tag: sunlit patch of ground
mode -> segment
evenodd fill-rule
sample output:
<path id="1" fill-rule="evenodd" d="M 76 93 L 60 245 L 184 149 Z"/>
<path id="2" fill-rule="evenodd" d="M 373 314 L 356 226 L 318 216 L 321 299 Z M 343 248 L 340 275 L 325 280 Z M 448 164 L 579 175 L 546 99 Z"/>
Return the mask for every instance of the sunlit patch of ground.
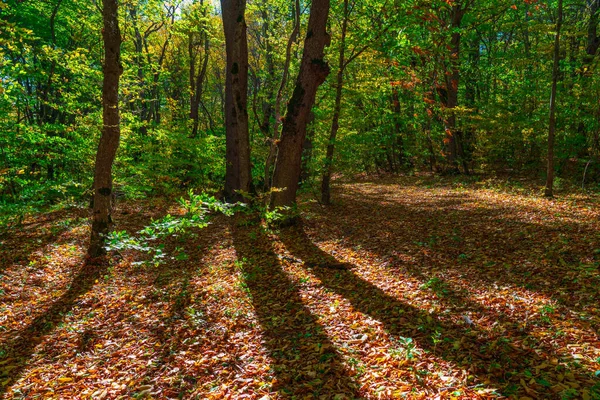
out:
<path id="1" fill-rule="evenodd" d="M 84 263 L 89 224 L 81 210 L 26 221 L 22 229 L 2 239 L 3 248 L 12 251 L 2 258 L 0 284 L 0 391 L 4 398 L 247 398 L 251 399 L 452 398 L 600 398 L 600 297 L 600 244 L 598 199 L 578 196 L 549 200 L 539 197 L 440 181 L 433 183 L 413 178 L 342 184 L 334 192 L 335 205 L 325 208 L 308 199 L 302 206 L 304 223 L 300 227 L 269 230 L 255 216 L 213 217 L 210 226 L 163 239 L 165 256 L 157 266 L 148 254 L 128 250 L 113 254 L 109 263 L 95 267 Z M 181 215 L 180 208 L 156 202 L 119 205 L 115 228 L 133 234 L 164 214 Z"/>

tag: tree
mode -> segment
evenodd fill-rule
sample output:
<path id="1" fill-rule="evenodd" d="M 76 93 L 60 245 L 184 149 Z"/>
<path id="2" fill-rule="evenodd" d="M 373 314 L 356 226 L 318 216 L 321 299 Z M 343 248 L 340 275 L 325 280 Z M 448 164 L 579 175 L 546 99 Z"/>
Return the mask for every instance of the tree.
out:
<path id="1" fill-rule="evenodd" d="M 283 95 L 288 79 L 292 53 L 292 46 L 299 34 L 300 26 L 300 4 L 299 0 L 295 0 L 295 5 L 293 14 L 294 18 L 294 23 L 292 31 L 288 39 L 286 47 L 286 52 L 281 81 L 278 89 L 273 108 L 274 120 L 272 136 L 269 139 L 269 151 L 265 162 L 264 179 L 264 191 L 271 189 L 272 168 L 277 152 L 277 142 L 279 135 L 279 130 L 281 118 L 281 104 L 283 100 Z"/>
<path id="2" fill-rule="evenodd" d="M 461 24 L 464 16 L 473 3 L 473 0 L 466 1 L 457 1 L 453 3 L 445 19 L 449 21 L 450 32 L 451 36 L 449 48 L 450 52 L 448 65 L 449 71 L 444 71 L 445 81 L 445 87 L 443 91 L 439 90 L 443 106 L 447 109 L 448 115 L 445 121 L 445 125 L 446 136 L 444 140 L 445 146 L 445 155 L 451 172 L 459 173 L 459 169 L 458 165 L 459 161 L 463 161 L 464 172 L 468 174 L 468 170 L 467 165 L 464 161 L 462 133 L 457 127 L 457 118 L 455 110 L 458 106 L 459 81 L 460 77 L 460 60 Z"/>
<path id="3" fill-rule="evenodd" d="M 120 127 L 118 101 L 119 78 L 123 71 L 120 58 L 121 35 L 118 20 L 118 9 L 117 0 L 103 0 L 103 8 L 102 12 L 104 24 L 103 35 L 105 54 L 103 69 L 104 74 L 102 95 L 103 103 L 103 127 L 96 157 L 94 180 L 94 192 L 92 226 L 90 244 L 88 250 L 88 256 L 93 257 L 100 256 L 104 251 L 105 238 L 108 233 L 111 220 L 112 178 L 112 167 L 120 141 Z"/>
<path id="4" fill-rule="evenodd" d="M 556 30 L 554 44 L 553 58 L 552 81 L 550 101 L 549 129 L 548 138 L 547 175 L 545 190 L 545 197 L 553 197 L 554 165 L 554 149 L 556 126 L 556 104 L 557 84 L 559 73 L 560 49 L 560 35 L 563 17 L 563 0 L 558 0 L 558 4 Z"/>
<path id="5" fill-rule="evenodd" d="M 324 170 L 321 183 L 321 200 L 323 204 L 330 204 L 330 183 L 333 170 L 333 159 L 335 148 L 335 143 L 339 127 L 339 121 L 341 112 L 343 85 L 344 87 L 344 73 L 348 65 L 370 47 L 371 43 L 359 45 L 355 44 L 354 49 L 347 58 L 346 54 L 348 26 L 352 12 L 356 5 L 355 1 L 350 4 L 349 0 L 344 0 L 342 6 L 342 22 L 339 42 L 338 63 L 335 85 L 335 96 L 331 126 L 326 152 Z M 376 29 L 376 38 L 385 32 L 390 27 L 387 26 L 382 28 Z M 369 18 L 371 23 L 375 22 L 375 18 Z M 369 38 L 368 42 L 372 41 Z"/>
<path id="6" fill-rule="evenodd" d="M 245 16 L 246 0 L 221 0 L 222 14 L 226 48 L 226 83 L 225 106 L 226 142 L 226 161 L 225 198 L 231 202 L 242 199 L 240 191 L 249 192 L 251 184 L 250 149 L 247 104 L 248 72 L 248 51 Z"/>
<path id="7" fill-rule="evenodd" d="M 307 123 L 311 109 L 314 103 L 318 87 L 324 82 L 330 71 L 328 64 L 324 59 L 324 48 L 330 44 L 330 37 L 326 30 L 326 26 L 330 7 L 330 0 L 313 0 L 310 10 L 310 14 L 300 68 L 292 95 L 288 103 L 287 112 L 283 123 L 281 137 L 278 149 L 273 180 L 273 187 L 279 189 L 272 193 L 270 207 L 291 206 L 296 202 L 296 194 L 301 173 L 301 161 L 303 144 L 305 139 Z"/>
<path id="8" fill-rule="evenodd" d="M 341 103 L 343 84 L 343 78 L 345 66 L 346 37 L 349 15 L 349 0 L 344 0 L 343 5 L 343 16 L 339 49 L 338 70 L 337 70 L 335 87 L 336 91 L 335 101 L 331 126 L 329 140 L 327 144 L 327 149 L 324 172 L 322 177 L 321 190 L 321 200 L 323 204 L 330 204 L 330 182 L 331 178 L 336 136 L 339 128 L 339 120 L 341 109 Z"/>
<path id="9" fill-rule="evenodd" d="M 208 12 L 208 6 L 204 6 L 204 1 L 200 1 L 199 6 L 201 15 L 195 15 L 199 13 L 197 8 L 192 9 L 190 15 L 196 25 L 201 25 L 194 27 L 197 29 L 190 29 L 188 33 L 189 78 L 190 92 L 190 118 L 192 121 L 192 130 L 191 137 L 195 137 L 198 135 L 199 119 L 199 111 L 204 89 L 204 84 L 207 72 L 209 58 L 210 42 Z M 196 58 L 198 58 L 202 52 L 201 65 L 197 71 Z M 197 50 L 202 45 L 202 51 Z"/>

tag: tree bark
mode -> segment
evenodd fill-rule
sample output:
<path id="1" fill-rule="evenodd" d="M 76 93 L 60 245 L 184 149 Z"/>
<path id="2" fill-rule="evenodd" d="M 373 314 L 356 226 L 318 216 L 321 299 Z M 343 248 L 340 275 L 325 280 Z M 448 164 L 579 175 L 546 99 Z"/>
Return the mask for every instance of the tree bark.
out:
<path id="1" fill-rule="evenodd" d="M 556 104 L 557 84 L 559 72 L 560 50 L 560 38 L 563 16 L 563 0 L 558 0 L 558 11 L 554 44 L 553 60 L 552 81 L 550 103 L 549 130 L 548 139 L 547 173 L 546 185 L 544 193 L 546 197 L 553 197 L 554 165 L 554 147 L 556 127 Z"/>
<path id="2" fill-rule="evenodd" d="M 289 68 L 291 60 L 291 56 L 292 46 L 298 36 L 300 28 L 300 4 L 299 0 L 295 0 L 294 17 L 294 26 L 287 43 L 286 48 L 286 55 L 283 72 L 279 88 L 276 97 L 273 111 L 274 115 L 273 133 L 270 141 L 269 152 L 265 161 L 264 178 L 264 192 L 268 191 L 271 187 L 272 183 L 272 174 L 273 166 L 277 153 L 277 143 L 279 136 L 279 130 L 281 118 L 281 103 L 283 99 L 283 94 L 287 81 L 289 73 Z"/>
<path id="3" fill-rule="evenodd" d="M 590 15 L 588 23 L 587 34 L 587 39 L 586 52 L 587 56 L 585 59 L 585 64 L 590 64 L 597 53 L 600 46 L 600 37 L 597 32 L 598 28 L 598 24 L 600 8 L 600 0 L 587 0 L 588 6 L 590 10 Z"/>
<path id="4" fill-rule="evenodd" d="M 118 101 L 119 78 L 123 71 L 120 61 L 120 54 L 121 36 L 118 23 L 118 11 L 117 0 L 103 0 L 103 16 L 104 24 L 103 35 L 105 54 L 103 69 L 104 74 L 103 85 L 103 128 L 96 156 L 94 183 L 94 198 L 91 237 L 88 252 L 89 257 L 98 257 L 104 253 L 105 238 L 109 231 L 111 220 L 112 176 L 112 167 L 119 144 L 120 136 L 120 127 Z"/>
<path id="5" fill-rule="evenodd" d="M 195 57 L 190 57 L 190 85 L 191 89 L 190 102 L 190 118 L 192 121 L 192 130 L 191 137 L 195 138 L 198 134 L 199 122 L 199 110 L 202 99 L 202 95 L 204 90 L 204 83 L 208 66 L 210 45 L 210 39 L 208 33 L 204 33 L 204 49 L 202 66 L 198 74 L 195 74 L 195 65 L 191 65 L 195 63 Z M 193 40 L 190 36 L 190 42 Z"/>
<path id="6" fill-rule="evenodd" d="M 462 155 L 461 132 L 456 129 L 457 121 L 456 114 L 454 110 L 458 105 L 458 91 L 460 75 L 459 64 L 461 34 L 458 30 L 466 10 L 459 2 L 452 6 L 450 27 L 454 31 L 451 33 L 450 54 L 450 71 L 446 76 L 446 91 L 447 97 L 444 105 L 450 115 L 446 118 L 445 125 L 445 129 L 446 135 L 444 140 L 445 146 L 444 152 L 450 171 L 454 173 L 459 173 L 458 163 Z"/>
<path id="7" fill-rule="evenodd" d="M 339 128 L 339 119 L 341 111 L 341 104 L 343 84 L 343 77 L 345 66 L 345 51 L 347 27 L 348 26 L 349 8 L 348 0 L 343 1 L 344 12 L 341 30 L 340 47 L 339 52 L 338 69 L 336 79 L 336 94 L 332 120 L 329 138 L 327 146 L 324 170 L 321 185 L 321 202 L 326 205 L 329 205 L 331 201 L 330 184 L 333 167 L 333 159 L 335 148 L 335 142 Z"/>
<path id="8" fill-rule="evenodd" d="M 248 70 L 248 51 L 245 16 L 246 0 L 221 0 L 221 5 L 226 47 L 226 83 L 225 106 L 226 140 L 226 165 L 225 198 L 229 201 L 237 201 L 242 199 L 240 191 L 249 192 L 251 184 L 250 149 L 247 104 Z"/>
<path id="9" fill-rule="evenodd" d="M 291 206 L 295 203 L 301 169 L 302 148 L 305 138 L 308 118 L 313 105 L 318 87 L 324 82 L 330 71 L 328 64 L 324 59 L 324 48 L 330 44 L 330 35 L 325 31 L 330 7 L 330 0 L 312 0 L 310 14 L 304 46 L 300 69 L 292 96 L 288 104 L 286 117 L 283 123 L 273 179 L 273 187 L 281 190 L 272 193 L 270 207 Z"/>

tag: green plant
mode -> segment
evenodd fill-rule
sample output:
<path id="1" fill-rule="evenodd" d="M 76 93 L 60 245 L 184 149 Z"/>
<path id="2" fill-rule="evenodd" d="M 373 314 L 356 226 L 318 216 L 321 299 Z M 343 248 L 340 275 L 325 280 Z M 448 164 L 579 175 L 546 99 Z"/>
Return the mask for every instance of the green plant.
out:
<path id="1" fill-rule="evenodd" d="M 555 313 L 556 309 L 556 307 L 552 305 L 548 304 L 547 304 L 542 307 L 541 308 L 539 312 L 541 321 L 545 323 L 550 323 L 551 321 L 551 316 Z"/>
<path id="2" fill-rule="evenodd" d="M 411 360 L 417 355 L 420 354 L 420 350 L 416 346 L 413 339 L 408 337 L 399 337 L 396 341 L 396 346 L 388 351 L 394 357 L 402 359 Z"/>
<path id="3" fill-rule="evenodd" d="M 439 278 L 435 277 L 430 279 L 419 287 L 422 289 L 429 289 L 433 290 L 436 295 L 441 296 L 439 297 L 444 296 L 448 294 L 449 290 L 447 286 L 447 283 Z"/>
<path id="4" fill-rule="evenodd" d="M 188 306 L 185 311 L 185 314 L 190 324 L 191 324 L 196 327 L 201 326 L 206 324 L 205 314 L 203 311 L 192 306 Z"/>

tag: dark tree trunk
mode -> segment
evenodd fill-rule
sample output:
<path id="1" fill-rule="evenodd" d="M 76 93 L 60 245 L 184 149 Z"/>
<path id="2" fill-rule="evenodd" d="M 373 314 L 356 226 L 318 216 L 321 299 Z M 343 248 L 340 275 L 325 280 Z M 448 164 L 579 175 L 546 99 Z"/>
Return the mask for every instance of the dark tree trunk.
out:
<path id="1" fill-rule="evenodd" d="M 281 118 L 281 105 L 283 98 L 283 94 L 287 81 L 289 73 L 289 68 L 291 60 L 291 56 L 292 46 L 298 36 L 300 28 L 300 4 L 299 0 L 295 0 L 294 17 L 294 26 L 289 38 L 286 47 L 286 55 L 282 77 L 276 97 L 273 111 L 274 115 L 274 120 L 272 137 L 270 139 L 269 153 L 268 154 L 265 162 L 264 179 L 264 191 L 268 191 L 271 187 L 272 183 L 272 173 L 273 167 L 277 153 L 277 141 L 279 137 L 279 130 Z"/>
<path id="2" fill-rule="evenodd" d="M 147 129 L 146 122 L 148 111 L 146 101 L 146 86 L 144 76 L 144 61 L 143 52 L 145 39 L 139 27 L 139 18 L 137 12 L 137 6 L 133 4 L 129 4 L 129 12 L 134 30 L 133 42 L 136 54 L 135 58 L 137 66 L 137 84 L 139 88 L 139 101 L 134 102 L 130 105 L 139 108 L 135 111 L 139 114 L 139 118 L 142 123 L 139 131 L 143 136 L 147 135 Z"/>
<path id="3" fill-rule="evenodd" d="M 190 64 L 190 83 L 191 87 L 190 108 L 190 118 L 193 124 L 192 129 L 191 137 L 197 137 L 199 125 L 199 111 L 202 100 L 202 96 L 204 89 L 204 83 L 208 66 L 210 45 L 210 39 L 207 33 L 205 33 L 204 42 L 204 49 L 203 60 L 201 68 L 197 75 L 195 77 L 195 67 Z M 191 64 L 195 62 L 195 58 L 190 58 L 190 62 Z"/>
<path id="4" fill-rule="evenodd" d="M 326 27 L 330 5 L 330 0 L 312 0 L 310 14 L 304 46 L 300 69 L 292 96 L 288 104 L 286 117 L 283 123 L 273 179 L 273 187 L 280 189 L 280 191 L 273 192 L 271 199 L 271 207 L 284 206 L 292 206 L 295 202 L 301 170 L 302 147 L 305 139 L 307 122 L 311 109 L 314 104 L 317 89 L 325 80 L 331 70 L 324 59 L 324 48 L 330 44 L 330 36 L 326 31 Z"/>
<path id="5" fill-rule="evenodd" d="M 451 22 L 450 26 L 453 31 L 451 34 L 450 53 L 450 70 L 446 77 L 446 96 L 445 106 L 449 114 L 445 122 L 446 127 L 445 147 L 444 151 L 450 172 L 459 173 L 458 163 L 462 156 L 461 133 L 456 129 L 457 119 L 454 109 L 458 106 L 458 91 L 460 74 L 459 67 L 460 46 L 461 34 L 458 30 L 466 10 L 459 2 L 452 7 L 451 16 Z"/>
<path id="6" fill-rule="evenodd" d="M 552 81 L 550 104 L 549 129 L 548 138 L 547 172 L 546 184 L 544 193 L 546 197 L 553 197 L 554 166 L 554 147 L 556 127 L 556 104 L 557 84 L 559 72 L 560 50 L 560 37 L 563 15 L 563 0 L 558 0 L 558 11 L 554 44 L 553 60 Z"/>
<path id="7" fill-rule="evenodd" d="M 321 202 L 326 205 L 329 205 L 331 201 L 330 184 L 333 167 L 333 159 L 335 148 L 335 142 L 339 128 L 339 120 L 341 109 L 341 104 L 343 84 L 343 76 L 345 64 L 345 50 L 346 34 L 347 30 L 349 9 L 348 0 L 344 0 L 344 12 L 341 31 L 338 68 L 336 79 L 336 94 L 332 120 L 329 138 L 327 146 L 324 170 L 321 185 Z"/>
<path id="8" fill-rule="evenodd" d="M 311 160 L 313 156 L 313 144 L 315 133 L 314 126 L 311 126 L 315 119 L 315 114 L 311 111 L 308 121 L 307 132 L 303 146 L 303 150 L 300 183 L 308 181 L 310 174 L 309 165 Z"/>
<path id="9" fill-rule="evenodd" d="M 251 183 L 250 149 L 248 123 L 247 100 L 248 72 L 248 52 L 245 16 L 246 0 L 221 0 L 221 4 L 226 47 L 227 66 L 226 75 L 225 113 L 226 133 L 226 169 L 225 196 L 228 201 L 235 201 L 243 199 L 239 191 L 250 192 Z"/>
<path id="10" fill-rule="evenodd" d="M 189 73 L 190 97 L 190 112 L 189 117 L 192 122 L 192 130 L 190 137 L 194 138 L 198 136 L 200 108 L 202 101 L 202 97 L 204 90 L 204 83 L 208 66 L 210 46 L 210 37 L 207 31 L 208 26 L 204 26 L 199 38 L 203 43 L 203 59 L 199 70 L 196 74 L 196 60 L 197 52 L 194 32 L 190 32 L 188 36 Z M 204 7 L 203 12 L 204 17 L 207 17 L 208 9 Z M 204 1 L 200 1 L 201 6 L 205 6 Z"/>
<path id="11" fill-rule="evenodd" d="M 585 60 L 585 64 L 590 64 L 597 53 L 600 46 L 600 37 L 597 32 L 598 28 L 599 17 L 600 7 L 600 0 L 588 0 L 588 5 L 590 12 L 590 16 L 588 24 L 587 35 L 587 41 L 586 52 L 587 56 Z"/>
<path id="12" fill-rule="evenodd" d="M 397 86 L 392 85 L 391 90 L 392 94 L 391 99 L 391 109 L 394 121 L 393 127 L 393 132 L 392 145 L 394 162 L 397 170 L 401 169 L 405 163 L 404 154 L 404 141 L 400 122 L 402 117 L 401 112 L 400 95 Z"/>
<path id="13" fill-rule="evenodd" d="M 104 24 L 103 35 L 105 54 L 103 69 L 104 76 L 103 83 L 103 128 L 96 156 L 94 183 L 94 195 L 91 238 L 88 253 L 89 257 L 97 257 L 104 253 L 105 238 L 108 233 L 111 220 L 112 174 L 112 166 L 119 144 L 120 134 L 118 100 L 119 78 L 122 72 L 122 67 L 120 61 L 120 54 L 121 36 L 118 23 L 118 11 L 117 0 L 103 0 L 103 16 Z"/>

